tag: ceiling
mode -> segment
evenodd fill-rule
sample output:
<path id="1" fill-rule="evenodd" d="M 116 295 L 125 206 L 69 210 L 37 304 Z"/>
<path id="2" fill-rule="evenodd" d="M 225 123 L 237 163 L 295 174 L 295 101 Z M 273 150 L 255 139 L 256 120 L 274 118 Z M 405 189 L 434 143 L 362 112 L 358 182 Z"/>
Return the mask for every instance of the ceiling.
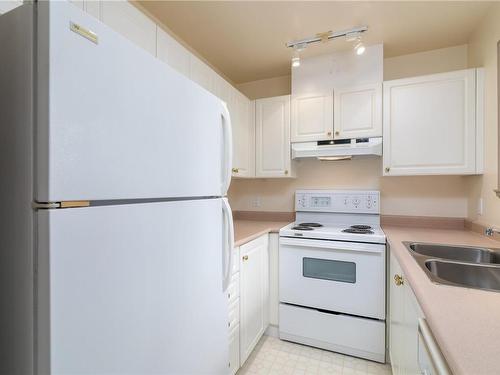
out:
<path id="1" fill-rule="evenodd" d="M 318 2 L 218 1 L 148 1 L 138 1 L 143 7 L 195 50 L 211 64 L 235 83 L 240 83 L 290 74 L 290 60 L 292 51 L 284 46 L 287 41 L 304 38 L 328 30 L 336 31 L 366 24 L 370 29 L 362 36 L 366 45 L 384 43 L 384 57 L 389 57 L 467 43 L 469 37 L 487 11 L 492 2 L 473 1 L 461 2 L 350 2 L 322 1 Z M 352 47 L 342 38 L 320 45 L 309 46 L 302 55 L 309 56 Z"/>

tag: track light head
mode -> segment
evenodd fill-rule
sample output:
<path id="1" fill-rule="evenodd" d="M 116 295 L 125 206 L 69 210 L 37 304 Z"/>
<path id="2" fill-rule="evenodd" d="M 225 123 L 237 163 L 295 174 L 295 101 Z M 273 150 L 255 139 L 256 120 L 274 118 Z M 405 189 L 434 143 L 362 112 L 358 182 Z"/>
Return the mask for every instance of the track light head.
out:
<path id="1" fill-rule="evenodd" d="M 362 42 L 360 40 L 355 46 L 355 50 L 357 54 L 357 55 L 361 55 L 365 52 L 366 48 Z"/>

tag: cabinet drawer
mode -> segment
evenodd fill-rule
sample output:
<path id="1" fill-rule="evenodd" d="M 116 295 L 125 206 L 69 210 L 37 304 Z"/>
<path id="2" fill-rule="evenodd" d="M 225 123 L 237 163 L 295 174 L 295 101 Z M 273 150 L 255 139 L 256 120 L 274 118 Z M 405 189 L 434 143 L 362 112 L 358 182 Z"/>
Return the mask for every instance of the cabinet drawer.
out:
<path id="1" fill-rule="evenodd" d="M 240 306 L 240 302 L 238 297 L 233 303 L 229 305 L 229 328 L 231 332 L 232 328 L 239 324 L 240 318 L 240 312 L 239 310 Z"/>
<path id="2" fill-rule="evenodd" d="M 279 332 L 280 338 L 346 354 L 365 358 L 384 363 L 385 359 L 385 323 L 378 320 L 354 317 L 346 315 L 322 312 L 314 309 L 282 304 L 280 304 L 280 319 Z"/>
<path id="3" fill-rule="evenodd" d="M 233 375 L 237 372 L 240 366 L 240 355 L 239 350 L 240 352 L 239 337 L 239 324 L 232 328 L 229 334 L 229 362 L 230 374 Z"/>
<path id="4" fill-rule="evenodd" d="M 238 297 L 239 299 L 240 291 L 240 276 L 239 272 L 232 276 L 231 282 L 227 290 L 229 302 L 230 306 Z"/>
<path id="5" fill-rule="evenodd" d="M 232 274 L 239 272 L 240 266 L 239 262 L 240 256 L 240 247 L 236 247 L 235 249 L 234 247 L 233 261 Z"/>

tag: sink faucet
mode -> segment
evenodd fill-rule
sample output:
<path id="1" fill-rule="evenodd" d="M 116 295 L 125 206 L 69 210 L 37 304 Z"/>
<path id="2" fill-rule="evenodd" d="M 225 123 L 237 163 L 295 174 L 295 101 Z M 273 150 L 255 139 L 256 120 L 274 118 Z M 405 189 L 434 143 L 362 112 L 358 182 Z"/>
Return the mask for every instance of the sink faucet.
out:
<path id="1" fill-rule="evenodd" d="M 485 234 L 488 236 L 493 236 L 494 233 L 500 234 L 500 229 L 495 228 L 491 227 L 489 227 L 485 229 Z"/>

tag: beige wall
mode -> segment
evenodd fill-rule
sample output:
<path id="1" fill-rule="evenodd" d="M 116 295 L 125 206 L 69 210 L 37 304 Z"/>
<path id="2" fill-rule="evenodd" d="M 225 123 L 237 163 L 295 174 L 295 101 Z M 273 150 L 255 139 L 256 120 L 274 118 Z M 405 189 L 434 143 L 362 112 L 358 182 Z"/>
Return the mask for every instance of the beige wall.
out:
<path id="1" fill-rule="evenodd" d="M 500 200 L 492 191 L 497 188 L 498 168 L 498 126 L 497 77 L 497 43 L 500 39 L 500 4 L 496 4 L 490 10 L 488 14 L 479 27 L 472 36 L 469 43 L 469 66 L 474 67 L 484 66 L 485 70 L 485 166 L 484 175 L 468 177 L 469 203 L 468 217 L 480 223 L 500 227 Z M 477 210 L 479 198 L 483 198 L 483 215 L 478 215 Z"/>
<path id="2" fill-rule="evenodd" d="M 261 98 L 277 96 L 286 95 L 290 94 L 291 90 L 291 78 L 290 74 L 285 76 L 275 77 L 273 78 L 249 82 L 241 84 L 234 86 L 251 100 Z"/>
<path id="3" fill-rule="evenodd" d="M 466 178 L 457 176 L 407 177 L 382 177 L 382 159 L 375 157 L 367 157 L 350 161 L 330 162 L 304 159 L 297 162 L 297 179 L 267 179 L 233 180 L 229 193 L 229 199 L 234 210 L 293 211 L 294 190 L 302 188 L 361 189 L 381 189 L 381 205 L 383 214 L 434 216 L 467 217 L 468 195 L 466 188 Z M 467 45 L 449 48 L 387 59 L 384 62 L 384 79 L 390 79 L 457 69 L 467 68 Z M 267 97 L 273 82 L 268 79 L 244 85 L 252 88 L 252 97 Z M 255 206 L 256 199 L 260 200 L 260 206 Z M 290 93 L 281 91 L 279 95 Z"/>
<path id="4" fill-rule="evenodd" d="M 467 45 L 461 45 L 452 47 L 429 51 L 388 58 L 384 59 L 384 80 L 390 80 L 413 76 L 430 74 L 462 69 L 467 66 L 467 53 L 468 49 Z"/>

